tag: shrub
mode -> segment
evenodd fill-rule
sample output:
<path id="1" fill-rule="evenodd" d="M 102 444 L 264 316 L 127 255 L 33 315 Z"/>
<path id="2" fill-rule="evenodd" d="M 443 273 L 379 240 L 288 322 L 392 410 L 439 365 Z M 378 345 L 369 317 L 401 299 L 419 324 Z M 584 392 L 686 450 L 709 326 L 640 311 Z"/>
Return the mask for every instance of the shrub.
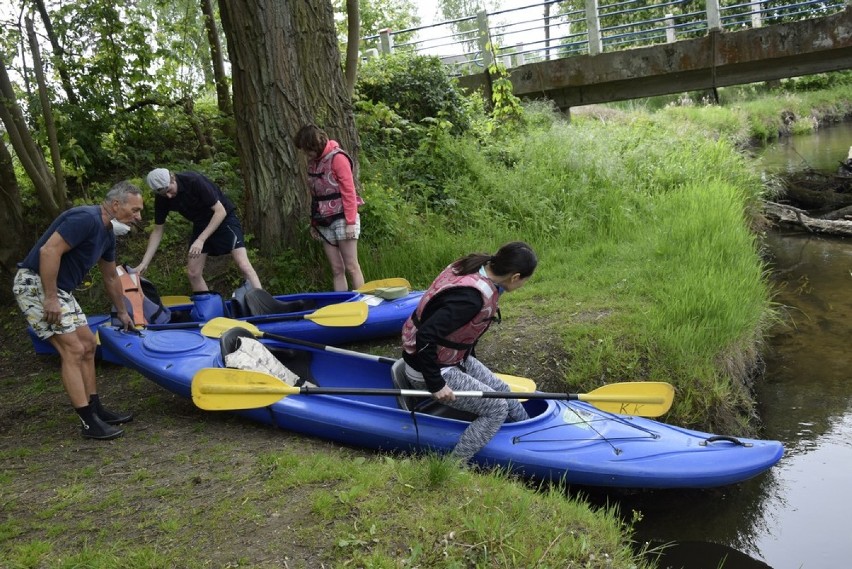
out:
<path id="1" fill-rule="evenodd" d="M 470 126 L 467 101 L 454 79 L 449 77 L 444 66 L 437 57 L 421 56 L 399 53 L 373 58 L 360 69 L 356 90 L 356 101 L 381 102 L 404 120 L 417 124 L 428 118 L 441 118 L 452 124 L 454 134 L 465 132 Z"/>

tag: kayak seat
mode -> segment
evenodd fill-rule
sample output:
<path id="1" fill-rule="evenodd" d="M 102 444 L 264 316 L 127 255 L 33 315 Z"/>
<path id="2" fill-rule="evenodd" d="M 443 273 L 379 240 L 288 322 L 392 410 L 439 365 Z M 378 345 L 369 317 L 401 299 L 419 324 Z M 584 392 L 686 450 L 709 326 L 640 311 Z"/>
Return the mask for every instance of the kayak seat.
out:
<path id="1" fill-rule="evenodd" d="M 220 337 L 220 351 L 224 362 L 225 356 L 226 356 L 234 352 L 239 346 L 240 339 L 245 337 L 250 338 L 254 338 L 254 335 L 248 330 L 238 327 L 234 327 L 225 331 Z"/>
<path id="2" fill-rule="evenodd" d="M 466 421 L 472 421 L 478 417 L 475 414 L 448 406 L 437 401 L 429 397 L 423 397 L 405 396 L 399 395 L 397 398 L 399 406 L 403 410 L 427 414 L 445 418 L 449 418 Z M 405 373 L 405 362 L 401 357 L 392 366 L 391 372 L 394 388 L 411 390 L 416 388 L 412 386 Z"/>
<path id="3" fill-rule="evenodd" d="M 265 348 L 290 371 L 299 376 L 300 380 L 297 385 L 301 385 L 305 382 L 312 386 L 318 386 L 310 371 L 311 353 L 307 351 L 301 350 L 274 347 L 264 344 Z M 223 361 L 225 361 L 226 356 L 238 350 L 242 338 L 255 338 L 252 332 L 240 327 L 233 327 L 223 333 L 220 338 L 220 349 Z"/>
<path id="4" fill-rule="evenodd" d="M 255 288 L 245 279 L 242 284 L 232 293 L 230 304 L 231 308 L 231 318 L 240 318 L 248 316 L 248 310 L 245 303 L 245 293 L 253 288 Z"/>
<path id="5" fill-rule="evenodd" d="M 393 384 L 395 389 L 412 389 L 408 380 L 405 374 L 405 363 L 404 359 L 400 358 L 393 363 L 391 370 Z M 397 399 L 400 409 L 407 411 L 414 407 L 409 405 L 411 404 L 416 405 L 417 398 L 398 395 Z"/>
<path id="6" fill-rule="evenodd" d="M 238 297 L 232 297 L 230 300 L 230 308 L 231 318 L 241 318 L 249 316 L 248 309 L 245 302 L 245 295 L 241 295 Z"/>
<path id="7" fill-rule="evenodd" d="M 290 301 L 282 301 L 275 298 L 268 292 L 262 289 L 252 289 L 247 291 L 244 298 L 245 308 L 247 312 L 246 316 L 256 316 L 276 314 L 283 314 L 310 310 L 316 307 L 316 301 L 306 299 Z"/>

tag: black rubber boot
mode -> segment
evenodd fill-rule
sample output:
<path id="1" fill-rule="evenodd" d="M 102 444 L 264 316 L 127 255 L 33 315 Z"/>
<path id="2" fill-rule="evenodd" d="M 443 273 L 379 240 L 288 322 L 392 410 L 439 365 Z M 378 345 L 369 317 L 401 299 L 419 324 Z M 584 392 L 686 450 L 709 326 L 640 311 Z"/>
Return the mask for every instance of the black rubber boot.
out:
<path id="1" fill-rule="evenodd" d="M 105 409 L 101 403 L 97 394 L 90 395 L 89 403 L 94 412 L 106 423 L 112 425 L 116 425 L 131 422 L 133 418 L 132 413 L 128 413 L 116 412 Z"/>
<path id="2" fill-rule="evenodd" d="M 123 429 L 105 423 L 94 411 L 91 405 L 76 409 L 82 423 L 81 430 L 81 435 L 86 438 L 90 438 L 100 440 L 107 440 L 114 439 L 123 435 L 124 433 Z"/>

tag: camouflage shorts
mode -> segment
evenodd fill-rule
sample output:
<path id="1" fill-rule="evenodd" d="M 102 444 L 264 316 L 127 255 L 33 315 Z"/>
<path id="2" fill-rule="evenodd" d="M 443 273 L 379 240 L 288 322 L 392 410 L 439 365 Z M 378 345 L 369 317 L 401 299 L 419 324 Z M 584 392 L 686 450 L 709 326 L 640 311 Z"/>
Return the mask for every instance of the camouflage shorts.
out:
<path id="1" fill-rule="evenodd" d="M 60 322 L 56 324 L 48 324 L 45 319 L 43 306 L 44 300 L 44 293 L 40 275 L 28 269 L 19 269 L 15 277 L 12 291 L 21 310 L 38 337 L 44 340 L 55 334 L 65 334 L 73 332 L 78 328 L 87 325 L 87 319 L 81 307 L 71 293 L 62 290 L 58 290 L 58 297 L 62 314 Z"/>

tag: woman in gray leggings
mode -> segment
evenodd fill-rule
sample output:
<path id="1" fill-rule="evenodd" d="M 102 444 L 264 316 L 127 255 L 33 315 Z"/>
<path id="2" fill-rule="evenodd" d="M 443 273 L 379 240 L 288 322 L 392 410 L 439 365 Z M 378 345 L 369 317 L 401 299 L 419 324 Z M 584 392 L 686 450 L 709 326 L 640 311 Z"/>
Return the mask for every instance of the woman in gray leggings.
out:
<path id="1" fill-rule="evenodd" d="M 452 407 L 471 412 L 478 416 L 463 433 L 452 452 L 454 458 L 466 463 L 490 441 L 505 420 L 520 421 L 528 418 L 526 411 L 516 399 L 455 398 L 454 391 L 509 391 L 509 387 L 476 359 L 473 352 L 477 342 L 493 322 L 500 320 L 498 301 L 502 292 L 510 292 L 523 286 L 535 270 L 537 263 L 536 255 L 525 242 L 512 242 L 503 246 L 494 255 L 474 253 L 459 259 L 444 269 L 425 292 L 417 308 L 402 328 L 403 356 L 406 363 L 406 373 L 414 388 L 427 388 L 435 399 Z"/>

